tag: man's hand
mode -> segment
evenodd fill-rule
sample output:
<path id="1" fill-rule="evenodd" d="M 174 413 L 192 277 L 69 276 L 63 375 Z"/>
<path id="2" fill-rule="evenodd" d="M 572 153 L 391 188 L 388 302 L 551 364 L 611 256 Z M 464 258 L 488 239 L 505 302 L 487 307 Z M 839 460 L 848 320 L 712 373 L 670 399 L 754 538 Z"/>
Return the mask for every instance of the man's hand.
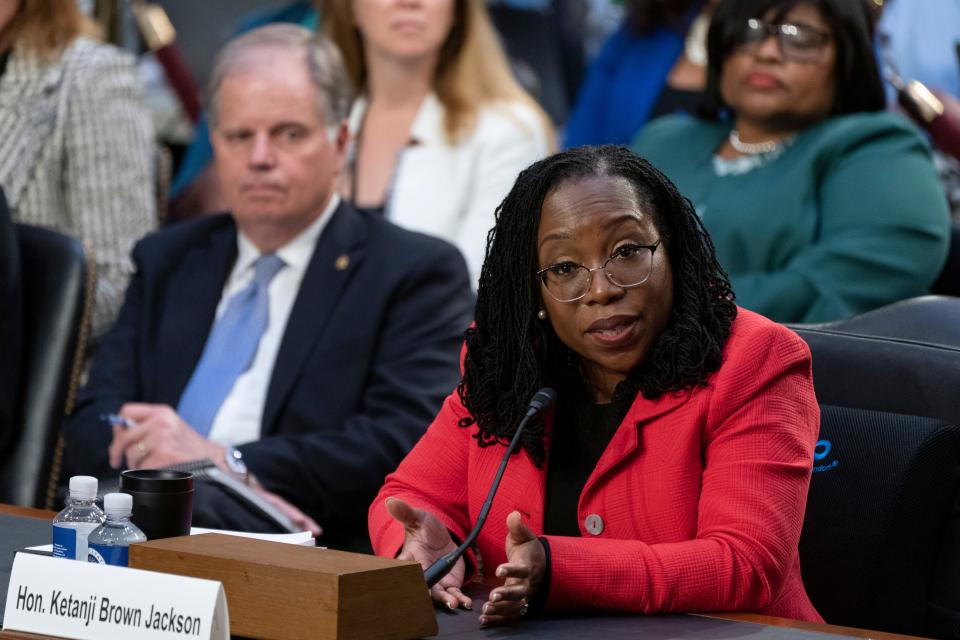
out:
<path id="1" fill-rule="evenodd" d="M 251 486 L 256 493 L 290 519 L 296 526 L 302 530 L 310 531 L 314 537 L 322 535 L 322 528 L 318 523 L 295 506 L 279 496 L 266 490 L 251 476 Z"/>
<path id="2" fill-rule="evenodd" d="M 507 520 L 508 533 L 505 544 L 507 562 L 497 567 L 495 576 L 506 579 L 504 585 L 491 590 L 488 602 L 484 605 L 480 621 L 482 625 L 497 625 L 509 623 L 526 614 L 529 602 L 537 592 L 543 580 L 546 569 L 546 554 L 541 543 L 523 522 L 519 512 L 515 511 L 508 515 Z"/>
<path id="3" fill-rule="evenodd" d="M 425 571 L 436 560 L 457 548 L 448 531 L 435 516 L 426 511 L 413 508 L 398 498 L 388 498 L 385 503 L 388 511 L 392 517 L 404 525 L 405 533 L 405 540 L 398 559 L 418 561 Z M 435 604 L 442 605 L 452 610 L 460 606 L 469 610 L 472 606 L 472 600 L 461 592 L 465 575 L 465 562 L 461 557 L 449 573 L 429 590 Z"/>
<path id="4" fill-rule="evenodd" d="M 226 470 L 224 455 L 225 448 L 209 441 L 184 422 L 172 407 L 165 405 L 138 403 L 126 403 L 118 414 L 136 425 L 127 429 L 117 426 L 113 426 L 113 440 L 109 448 L 109 461 L 112 468 L 120 468 L 125 461 L 128 468 L 156 468 L 206 458 Z"/>

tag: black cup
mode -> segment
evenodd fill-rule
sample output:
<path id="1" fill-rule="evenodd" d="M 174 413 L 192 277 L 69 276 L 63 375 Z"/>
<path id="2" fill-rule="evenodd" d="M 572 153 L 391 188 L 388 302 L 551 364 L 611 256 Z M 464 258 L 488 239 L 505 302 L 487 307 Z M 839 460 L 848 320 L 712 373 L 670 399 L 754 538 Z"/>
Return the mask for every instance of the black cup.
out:
<path id="1" fill-rule="evenodd" d="M 189 535 L 191 526 L 194 489 L 193 475 L 187 472 L 159 469 L 124 470 L 120 476 L 119 491 L 132 495 L 133 499 L 132 522 L 141 529 L 149 540 L 179 536 Z"/>

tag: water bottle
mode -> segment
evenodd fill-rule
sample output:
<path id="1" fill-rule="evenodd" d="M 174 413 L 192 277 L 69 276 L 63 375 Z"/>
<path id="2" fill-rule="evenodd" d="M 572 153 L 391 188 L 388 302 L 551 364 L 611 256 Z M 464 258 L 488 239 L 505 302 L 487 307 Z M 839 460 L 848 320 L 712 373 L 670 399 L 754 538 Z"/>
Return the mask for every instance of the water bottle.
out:
<path id="1" fill-rule="evenodd" d="M 87 536 L 104 521 L 105 515 L 95 503 L 98 484 L 97 478 L 87 476 L 75 476 L 70 479 L 69 486 L 70 492 L 66 507 L 53 519 L 53 557 L 86 561 L 88 553 Z"/>
<path id="2" fill-rule="evenodd" d="M 89 562 L 119 566 L 128 566 L 128 548 L 131 543 L 143 542 L 147 539 L 144 533 L 130 521 L 132 510 L 132 495 L 124 493 L 112 493 L 104 495 L 104 510 L 106 514 L 106 521 L 89 534 Z"/>

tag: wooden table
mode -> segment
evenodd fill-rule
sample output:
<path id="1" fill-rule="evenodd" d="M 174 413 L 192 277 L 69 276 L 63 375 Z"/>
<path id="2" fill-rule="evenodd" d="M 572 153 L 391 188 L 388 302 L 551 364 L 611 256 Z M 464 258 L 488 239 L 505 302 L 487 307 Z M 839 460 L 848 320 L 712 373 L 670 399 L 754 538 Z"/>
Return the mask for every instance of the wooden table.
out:
<path id="1" fill-rule="evenodd" d="M 905 640 L 915 637 L 833 625 L 811 623 L 751 613 L 712 613 L 710 614 L 693 614 L 698 618 L 721 620 L 774 627 L 785 630 L 796 630 L 801 635 L 810 632 L 840 636 L 862 638 L 871 638 L 877 640 Z M 441 630 L 439 636 L 467 640 L 471 638 L 501 638 L 504 634 L 504 629 L 483 629 L 468 627 L 466 618 L 458 620 L 456 625 L 451 624 L 445 612 L 437 611 Z M 31 508 L 0 504 L 0 513 L 25 517 L 51 520 L 55 516 L 54 512 Z M 539 621 L 532 619 L 525 622 L 525 627 L 517 626 L 509 629 L 509 635 L 517 635 L 523 637 L 551 637 L 557 635 L 554 629 L 543 629 L 541 634 L 537 629 Z M 47 637 L 17 632 L 1 631 L 0 639 L 39 640 Z M 744 632 L 743 636 L 756 635 L 756 630 Z M 644 617 L 632 616 L 636 622 L 640 622 Z M 526 626 L 531 633 L 521 633 Z M 642 630 L 638 628 L 638 635 L 643 635 Z M 733 637 L 724 633 L 725 638 Z M 564 621 L 565 627 L 570 624 Z"/>

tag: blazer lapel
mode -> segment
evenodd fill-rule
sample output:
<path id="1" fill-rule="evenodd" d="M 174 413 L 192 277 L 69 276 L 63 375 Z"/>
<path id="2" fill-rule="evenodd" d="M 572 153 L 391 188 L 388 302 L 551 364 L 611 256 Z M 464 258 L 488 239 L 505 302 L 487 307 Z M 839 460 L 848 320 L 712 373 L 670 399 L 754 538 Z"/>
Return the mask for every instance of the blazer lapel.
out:
<path id="1" fill-rule="evenodd" d="M 585 495 L 595 482 L 619 463 L 636 449 L 639 443 L 639 431 L 644 424 L 673 411 L 687 402 L 691 396 L 691 392 L 687 390 L 666 394 L 657 400 L 649 401 L 638 395 L 636 399 L 602 455 L 595 468 L 586 482 L 581 496 Z"/>
<path id="2" fill-rule="evenodd" d="M 262 420 L 262 434 L 271 433 L 276 427 L 275 423 L 280 410 L 298 378 L 305 359 L 311 353 L 337 305 L 337 301 L 347 283 L 363 260 L 367 232 L 365 221 L 348 205 L 342 202 L 333 213 L 333 218 L 321 234 L 313 255 L 305 273 L 285 330 L 273 369 Z"/>
<path id="3" fill-rule="evenodd" d="M 171 279 L 169 296 L 166 302 L 158 340 L 157 369 L 157 400 L 176 406 L 200 358 L 216 316 L 216 310 L 222 295 L 224 285 L 237 255 L 236 230 L 232 223 L 212 233 L 209 244 L 196 246 L 185 254 L 175 276 Z M 164 354 L 176 354 L 176 357 L 164 357 Z"/>
<path id="4" fill-rule="evenodd" d="M 63 81 L 64 67 L 59 63 L 44 65 L 37 56 L 18 48 L 10 56 L 8 69 L 0 81 L 0 131 L 4 132 L 0 139 L 0 180 L 11 208 L 16 209 L 24 188 L 28 183 L 41 156 L 41 152 L 48 144 L 56 126 L 58 101 L 60 94 L 58 90 Z"/>

